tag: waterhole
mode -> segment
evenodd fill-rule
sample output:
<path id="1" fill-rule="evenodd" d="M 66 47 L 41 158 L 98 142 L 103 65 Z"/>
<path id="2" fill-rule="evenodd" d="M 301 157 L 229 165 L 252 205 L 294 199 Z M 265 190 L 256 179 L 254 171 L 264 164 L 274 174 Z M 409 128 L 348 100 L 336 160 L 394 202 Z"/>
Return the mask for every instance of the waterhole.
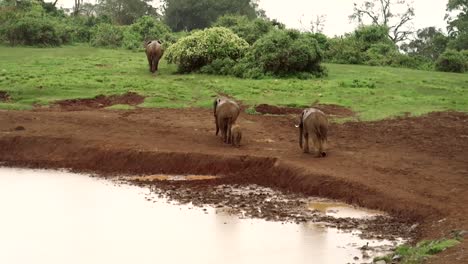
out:
<path id="1" fill-rule="evenodd" d="M 277 263 L 371 263 L 374 256 L 384 254 L 397 244 L 391 241 L 360 239 L 358 231 L 342 231 L 312 222 L 297 224 L 274 222 L 258 219 L 240 218 L 213 207 L 197 208 L 191 204 L 179 205 L 158 196 L 147 188 L 124 184 L 78 174 L 55 171 L 0 168 L 0 207 L 2 211 L 0 221 L 0 263 L 18 264 L 39 263 L 55 264 L 70 263 L 110 263 L 114 264 L 125 263 Z M 363 245 L 368 245 L 369 250 L 361 250 Z"/>

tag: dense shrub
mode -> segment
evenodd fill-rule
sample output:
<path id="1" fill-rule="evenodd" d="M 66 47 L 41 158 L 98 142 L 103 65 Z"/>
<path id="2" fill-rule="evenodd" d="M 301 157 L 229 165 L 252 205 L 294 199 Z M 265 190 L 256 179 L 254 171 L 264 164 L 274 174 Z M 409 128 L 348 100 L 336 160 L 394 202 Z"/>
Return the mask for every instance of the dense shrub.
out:
<path id="1" fill-rule="evenodd" d="M 170 28 L 162 22 L 158 20 L 153 17 L 148 16 L 144 16 L 139 18 L 136 22 L 127 28 L 123 32 L 123 47 L 129 49 L 135 50 L 136 49 L 142 49 L 145 41 L 157 39 L 164 43 L 167 41 L 170 43 L 174 41 L 171 35 Z"/>
<path id="2" fill-rule="evenodd" d="M 253 20 L 245 16 L 231 15 L 226 15 L 219 18 L 214 24 L 214 26 L 221 27 L 225 27 L 230 29 L 239 36 L 245 40 L 250 44 L 252 44 L 261 37 L 269 32 L 275 28 L 273 22 L 267 20 L 262 18 L 253 19 Z"/>
<path id="3" fill-rule="evenodd" d="M 436 68 L 438 71 L 451 72 L 455 72 L 462 73 L 468 70 L 468 57 L 466 56 L 466 52 L 461 52 L 454 50 L 448 50 L 446 51 L 440 55 L 436 62 Z"/>
<path id="4" fill-rule="evenodd" d="M 399 53 L 395 53 L 392 57 L 390 66 L 395 67 L 411 68 L 414 69 L 425 70 L 429 71 L 430 70 L 434 70 L 434 64 L 432 60 L 424 56 L 418 55 L 410 55 Z"/>
<path id="5" fill-rule="evenodd" d="M 325 52 L 325 56 L 326 60 L 333 63 L 350 64 L 363 64 L 366 59 L 365 53 L 361 50 L 359 42 L 355 38 L 351 37 L 335 37 L 337 38 L 330 39 L 328 43 L 328 48 Z"/>
<path id="6" fill-rule="evenodd" d="M 294 30 L 275 30 L 261 38 L 252 46 L 252 62 L 256 64 L 262 69 L 264 73 L 281 76 L 293 75 L 304 72 L 320 75 L 323 71 L 320 65 L 323 55 L 319 47 L 318 43 L 310 34 L 303 34 Z"/>
<path id="7" fill-rule="evenodd" d="M 325 56 L 326 60 L 334 63 L 357 64 L 380 65 L 389 65 L 391 58 L 397 51 L 397 47 L 388 39 L 388 29 L 385 27 L 372 25 L 370 26 L 362 26 L 358 28 L 351 34 L 347 34 L 343 37 L 337 37 L 329 40 L 325 52 Z"/>
<path id="8" fill-rule="evenodd" d="M 218 27 L 214 27 L 202 31 L 198 31 L 186 37 L 182 38 L 176 43 L 167 49 L 166 57 L 169 62 L 177 64 L 178 68 L 180 72 L 189 72 L 196 71 L 205 66 L 210 64 L 216 60 L 229 58 L 235 61 L 242 57 L 248 48 L 249 44 L 230 30 L 226 28 Z"/>
<path id="9" fill-rule="evenodd" d="M 395 45 L 391 44 L 383 43 L 378 43 L 376 44 L 372 44 L 368 50 L 366 51 L 365 62 L 367 65 L 376 66 L 383 66 L 390 65 L 392 64 L 392 60 L 395 55 L 399 53 Z"/>
<path id="10" fill-rule="evenodd" d="M 50 46 L 58 46 L 62 44 L 62 40 L 66 40 L 69 39 L 66 37 L 62 39 L 60 33 L 64 34 L 66 31 L 60 32 L 58 23 L 46 16 L 36 17 L 26 15 L 3 25 L 3 30 L 2 31 L 6 40 L 13 45 L 27 45 Z"/>
<path id="11" fill-rule="evenodd" d="M 99 47 L 119 47 L 122 45 L 123 37 L 123 32 L 122 27 L 116 26 L 109 24 L 99 24 L 93 28 L 91 40 L 91 45 Z"/>

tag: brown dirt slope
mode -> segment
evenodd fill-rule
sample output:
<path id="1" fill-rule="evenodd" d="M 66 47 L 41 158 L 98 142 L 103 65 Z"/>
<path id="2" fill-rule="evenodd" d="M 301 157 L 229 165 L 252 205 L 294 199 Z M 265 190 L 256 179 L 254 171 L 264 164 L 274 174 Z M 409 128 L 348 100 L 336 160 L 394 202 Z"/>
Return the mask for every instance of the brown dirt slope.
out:
<path id="1" fill-rule="evenodd" d="M 362 123 L 354 122 L 331 126 L 328 158 L 319 159 L 301 153 L 298 144 L 298 134 L 291 116 L 263 116 L 242 114 L 238 122 L 243 126 L 245 140 L 240 148 L 233 148 L 222 144 L 221 140 L 215 137 L 212 113 L 209 109 L 139 109 L 130 111 L 91 110 L 83 111 L 0 111 L 0 161 L 7 165 L 39 167 L 66 167 L 81 171 L 95 171 L 107 174 L 125 173 L 138 174 L 168 173 L 221 174 L 237 177 L 237 182 L 256 183 L 311 195 L 320 195 L 343 200 L 371 208 L 382 209 L 404 221 L 420 223 L 418 238 L 438 238 L 450 235 L 452 230 L 468 229 L 468 129 L 468 115 L 454 112 L 433 113 L 425 116 Z M 462 263 L 468 259 L 467 241 L 431 260 L 431 263 Z M 25 130 L 14 130 L 21 125 Z"/>

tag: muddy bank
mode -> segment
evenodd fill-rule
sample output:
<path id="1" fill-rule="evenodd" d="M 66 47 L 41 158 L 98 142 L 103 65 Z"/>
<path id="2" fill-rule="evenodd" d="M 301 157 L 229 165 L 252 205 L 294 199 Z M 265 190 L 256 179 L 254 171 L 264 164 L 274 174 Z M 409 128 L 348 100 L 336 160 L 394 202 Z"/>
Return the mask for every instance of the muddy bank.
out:
<path id="1" fill-rule="evenodd" d="M 298 193 L 305 196 L 315 196 L 331 198 L 368 208 L 381 210 L 389 213 L 400 221 L 412 224 L 423 220 L 426 216 L 438 214 L 436 209 L 425 205 L 406 201 L 380 193 L 376 190 L 358 183 L 347 181 L 322 174 L 312 174 L 301 168 L 281 161 L 276 158 L 271 158 L 244 156 L 226 156 L 195 153 L 169 153 L 138 151 L 128 149 L 106 150 L 90 147 L 82 147 L 85 145 L 71 139 L 34 137 L 28 138 L 16 137 L 9 140 L 0 140 L 2 147 L 1 158 L 4 166 L 15 166 L 37 168 L 70 168 L 72 171 L 98 173 L 105 176 L 130 175 L 176 174 L 221 175 L 225 177 L 202 182 L 208 185 L 231 184 L 245 185 L 252 184 L 279 189 L 288 193 Z M 170 183 L 175 185 L 184 183 Z"/>
<path id="2" fill-rule="evenodd" d="M 453 230 L 468 230 L 468 212 L 467 205 L 468 173 L 468 114 L 452 112 L 434 113 L 418 117 L 399 118 L 373 122 L 352 122 L 331 125 L 327 159 L 318 159 L 302 154 L 298 146 L 297 131 L 289 116 L 275 115 L 241 115 L 238 122 L 243 126 L 245 137 L 244 145 L 240 148 L 233 148 L 225 145 L 215 135 L 211 109 L 138 109 L 130 111 L 91 110 L 77 111 L 64 111 L 51 109 L 46 111 L 0 111 L 0 160 L 10 165 L 50 168 L 67 167 L 80 171 L 94 171 L 109 175 L 121 174 L 144 175 L 161 173 L 174 174 L 225 175 L 234 181 L 224 183 L 244 185 L 255 184 L 279 189 L 287 193 L 328 197 L 369 208 L 384 210 L 405 223 L 419 223 L 416 238 L 432 238 L 449 237 Z M 460 250 L 450 253 L 452 262 L 464 256 L 463 243 Z M 20 126 L 26 130 L 14 130 Z"/>

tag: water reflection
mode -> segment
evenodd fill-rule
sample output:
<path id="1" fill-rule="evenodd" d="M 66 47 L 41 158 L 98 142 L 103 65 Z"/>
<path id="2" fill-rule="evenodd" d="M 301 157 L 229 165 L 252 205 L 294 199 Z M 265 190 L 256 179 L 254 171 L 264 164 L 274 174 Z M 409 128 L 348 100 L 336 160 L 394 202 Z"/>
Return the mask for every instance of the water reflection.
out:
<path id="1" fill-rule="evenodd" d="M 80 175 L 63 172 L 22 170 L 18 169 L 0 168 L 0 206 L 2 213 L 0 220 L 0 263 L 16 264 L 45 263 L 49 264 L 76 263 L 98 264 L 109 263 L 115 264 L 124 263 L 259 263 L 342 263 L 353 262 L 352 257 L 361 255 L 356 245 L 362 245 L 366 243 L 357 236 L 312 224 L 299 225 L 248 219 L 239 219 L 209 208 L 205 211 L 199 208 L 193 208 L 189 205 L 171 205 L 164 200 L 153 197 L 154 201 L 148 201 L 144 198 L 154 195 L 146 189 L 128 185 L 116 186 L 112 182 Z"/>

